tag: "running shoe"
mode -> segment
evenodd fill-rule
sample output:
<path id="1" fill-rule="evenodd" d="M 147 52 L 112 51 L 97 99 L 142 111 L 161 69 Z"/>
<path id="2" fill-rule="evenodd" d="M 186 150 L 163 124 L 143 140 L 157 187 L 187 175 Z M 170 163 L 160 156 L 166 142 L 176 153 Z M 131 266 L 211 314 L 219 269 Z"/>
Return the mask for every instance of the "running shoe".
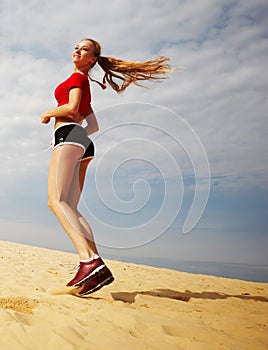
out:
<path id="1" fill-rule="evenodd" d="M 90 278 L 86 280 L 83 284 L 83 288 L 79 291 L 79 295 L 81 296 L 85 296 L 94 292 L 95 292 L 103 287 L 103 286 L 108 285 L 114 281 L 114 278 L 111 272 L 106 265 L 105 268 L 101 269 L 100 271 Z"/>
<path id="2" fill-rule="evenodd" d="M 88 262 L 80 262 L 79 268 L 75 276 L 71 281 L 67 283 L 67 286 L 79 286 L 89 278 L 93 276 L 100 271 L 105 268 L 105 265 L 103 261 L 100 257 L 97 258 L 92 260 Z"/>

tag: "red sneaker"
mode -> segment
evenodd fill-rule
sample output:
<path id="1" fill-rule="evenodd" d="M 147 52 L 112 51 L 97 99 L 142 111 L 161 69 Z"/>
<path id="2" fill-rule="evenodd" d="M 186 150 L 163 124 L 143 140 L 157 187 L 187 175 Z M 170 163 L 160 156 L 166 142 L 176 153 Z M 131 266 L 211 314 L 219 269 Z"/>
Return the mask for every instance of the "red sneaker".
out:
<path id="1" fill-rule="evenodd" d="M 81 285 L 81 283 L 86 281 L 86 280 L 94 275 L 98 272 L 105 268 L 105 265 L 102 259 L 99 256 L 99 258 L 91 260 L 90 262 L 80 262 L 80 265 L 78 270 L 75 276 L 71 281 L 67 283 L 67 286 L 77 286 Z"/>
<path id="2" fill-rule="evenodd" d="M 83 287 L 79 293 L 80 296 L 85 296 L 91 293 L 95 292 L 104 286 L 109 284 L 113 282 L 114 278 L 111 272 L 106 265 L 105 267 L 96 274 L 84 282 Z"/>

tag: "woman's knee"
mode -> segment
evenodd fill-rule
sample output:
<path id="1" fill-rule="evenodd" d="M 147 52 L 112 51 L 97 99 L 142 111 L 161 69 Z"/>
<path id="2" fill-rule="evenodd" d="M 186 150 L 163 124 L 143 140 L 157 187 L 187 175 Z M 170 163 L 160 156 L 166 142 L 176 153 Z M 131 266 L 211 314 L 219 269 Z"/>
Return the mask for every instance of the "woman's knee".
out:
<path id="1" fill-rule="evenodd" d="M 48 207 L 55 215 L 56 213 L 57 212 L 59 207 L 60 207 L 60 201 L 54 198 L 48 197 Z"/>
<path id="2" fill-rule="evenodd" d="M 54 212 L 54 204 L 52 200 L 48 199 L 48 200 L 47 204 L 49 209 L 53 212 Z"/>
<path id="3" fill-rule="evenodd" d="M 61 210 L 62 212 L 62 208 L 67 205 L 69 207 L 75 212 L 78 212 L 77 207 L 73 205 L 70 204 L 72 203 L 68 203 L 68 201 L 61 200 L 54 198 L 52 198 L 48 197 L 48 207 L 56 216 Z"/>

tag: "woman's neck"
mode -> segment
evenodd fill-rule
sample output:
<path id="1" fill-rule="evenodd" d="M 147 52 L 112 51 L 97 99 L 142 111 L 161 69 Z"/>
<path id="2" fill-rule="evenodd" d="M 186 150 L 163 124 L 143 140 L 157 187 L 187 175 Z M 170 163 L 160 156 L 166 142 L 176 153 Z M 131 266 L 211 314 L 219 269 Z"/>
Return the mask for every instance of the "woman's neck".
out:
<path id="1" fill-rule="evenodd" d="M 78 73 L 86 75 L 88 74 L 88 71 L 84 70 L 86 71 L 79 69 L 75 68 L 74 71 L 74 73 Z"/>
<path id="2" fill-rule="evenodd" d="M 86 75 L 88 75 L 90 68 L 91 67 L 85 66 L 77 67 L 75 64 L 74 68 L 74 72 L 76 72 Z"/>

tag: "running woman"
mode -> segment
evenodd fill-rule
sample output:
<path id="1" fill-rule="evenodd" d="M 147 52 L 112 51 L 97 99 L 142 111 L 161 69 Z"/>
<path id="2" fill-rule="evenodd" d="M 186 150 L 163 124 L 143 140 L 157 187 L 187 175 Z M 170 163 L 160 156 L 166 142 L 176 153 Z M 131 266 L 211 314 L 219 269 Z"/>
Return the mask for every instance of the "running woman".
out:
<path id="1" fill-rule="evenodd" d="M 131 84 L 139 85 L 140 81 L 164 79 L 166 73 L 173 71 L 167 63 L 168 58 L 163 57 L 145 62 L 126 61 L 111 57 L 102 56 L 100 44 L 95 40 L 86 38 L 81 40 L 75 48 L 72 54 L 72 59 L 74 66 L 73 73 L 63 82 L 58 85 L 55 90 L 55 97 L 57 101 L 57 107 L 46 111 L 42 114 L 41 122 L 47 125 L 54 118 L 54 146 L 48 174 L 48 206 L 72 241 L 78 253 L 80 264 L 77 272 L 72 280 L 66 284 L 71 287 L 80 287 L 79 295 L 84 296 L 93 292 L 113 282 L 114 278 L 111 272 L 99 255 L 94 239 L 92 229 L 86 220 L 78 210 L 78 204 L 83 189 L 86 172 L 88 165 L 94 156 L 94 145 L 89 136 L 98 131 L 98 123 L 91 105 L 91 97 L 89 79 L 96 82 L 105 90 L 107 82 L 117 93 L 121 93 Z M 89 73 L 96 63 L 104 70 L 103 81 L 99 82 L 90 78 Z"/>

